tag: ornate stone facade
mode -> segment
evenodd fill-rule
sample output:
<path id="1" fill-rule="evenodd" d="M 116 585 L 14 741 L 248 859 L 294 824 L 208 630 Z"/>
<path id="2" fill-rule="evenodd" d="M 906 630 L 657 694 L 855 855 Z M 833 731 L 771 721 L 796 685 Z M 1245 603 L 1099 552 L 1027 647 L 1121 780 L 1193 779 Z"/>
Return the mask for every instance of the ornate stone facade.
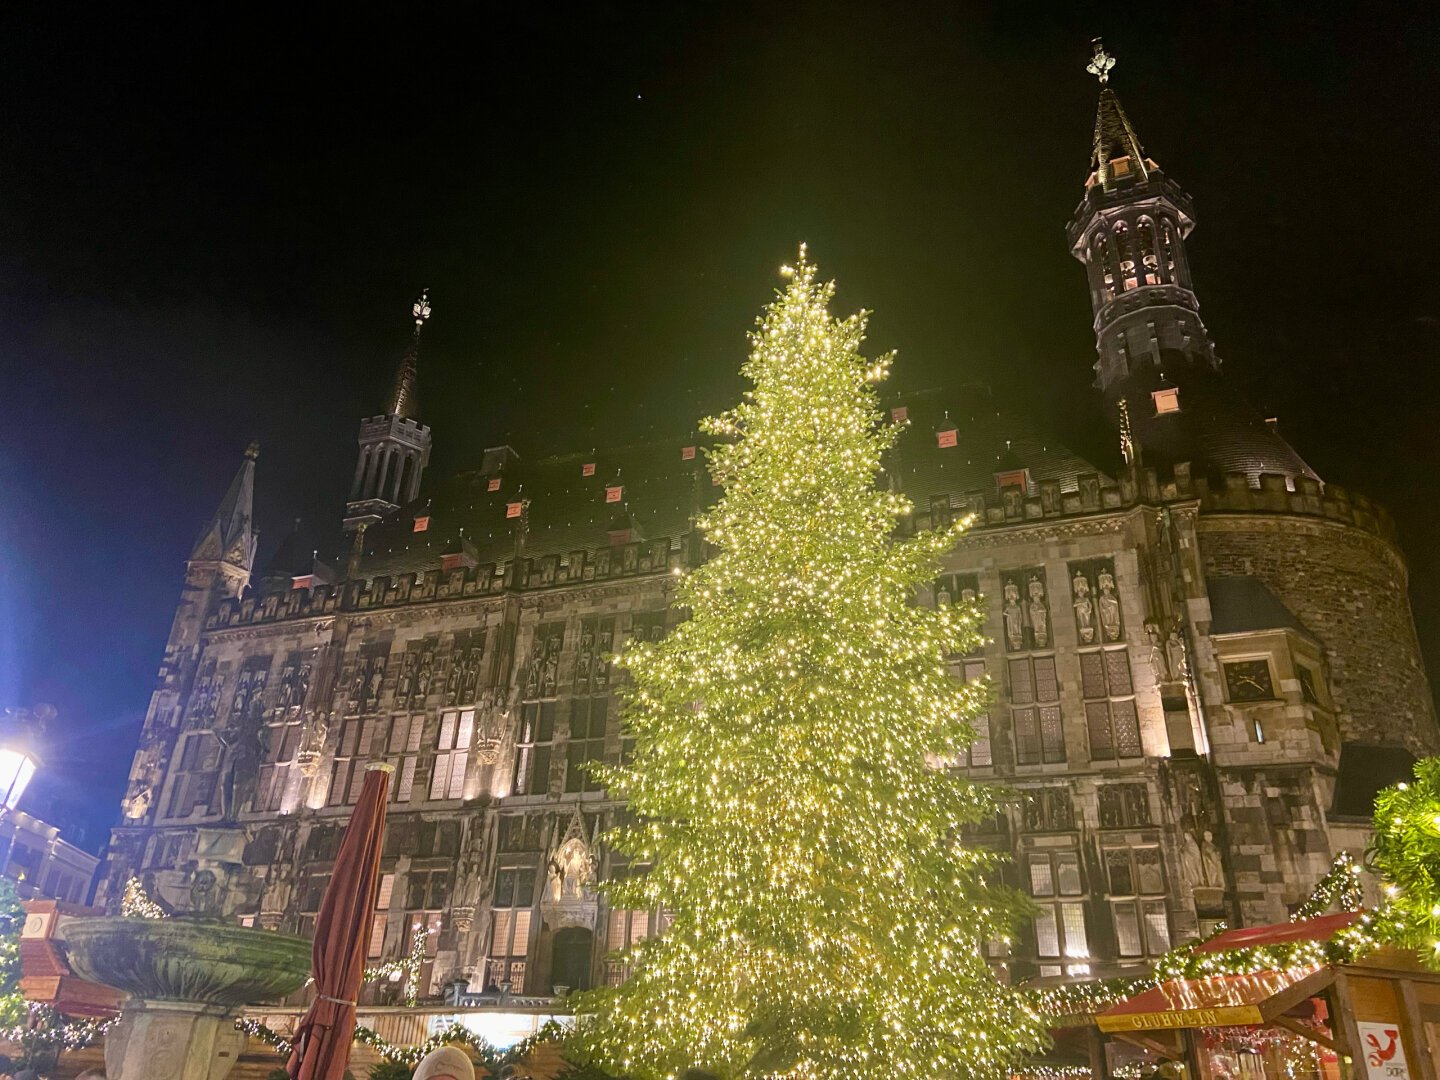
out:
<path id="1" fill-rule="evenodd" d="M 907 529 L 975 519 L 920 603 L 981 602 L 988 645 L 953 662 L 957 677 L 991 679 L 996 699 L 973 744 L 944 763 L 1017 792 L 976 838 L 1014 854 L 1013 875 L 1041 907 L 1035 927 L 997 962 L 1013 977 L 1079 978 L 1130 972 L 1221 918 L 1236 924 L 1281 920 L 1364 829 L 1338 810 L 1375 777 L 1356 764 L 1370 751 L 1434 753 L 1440 742 L 1406 597 L 1406 568 L 1383 511 L 1315 477 L 1271 427 L 1230 404 L 1189 278 L 1182 244 L 1195 222 L 1188 198 L 1143 153 L 1111 90 L 1102 98 L 1094 174 L 1071 224 L 1072 249 L 1090 273 L 1102 391 L 1123 419 L 1123 460 L 1104 470 L 1076 457 L 973 390 L 906 395 L 907 423 L 887 474 L 916 504 Z M 378 460 L 376 420 L 366 420 L 349 517 L 356 534 L 341 574 L 310 558 L 253 575 L 250 456 L 192 560 L 110 855 L 111 898 L 132 873 L 170 892 L 194 884 L 200 831 L 227 827 L 243 837 L 239 919 L 301 932 L 311 924 L 365 761 L 385 758 L 397 767 L 373 956 L 396 958 L 427 934 L 426 993 L 463 981 L 473 993 L 545 995 L 623 977 L 606 954 L 664 927 L 664 912 L 610 911 L 594 881 L 631 872 L 606 850 L 602 831 L 622 814 L 583 766 L 625 754 L 610 655 L 630 640 L 656 638 L 680 616 L 668 608 L 674 573 L 705 556 L 689 521 L 715 495 L 694 446 L 677 441 L 524 462 L 508 447 L 487 450 L 477 468 L 440 482 L 419 476 L 429 449 L 408 448 L 413 469 L 355 512 Z M 413 403 L 414 347 L 401 371 Z M 383 431 L 414 421 L 394 412 Z"/>

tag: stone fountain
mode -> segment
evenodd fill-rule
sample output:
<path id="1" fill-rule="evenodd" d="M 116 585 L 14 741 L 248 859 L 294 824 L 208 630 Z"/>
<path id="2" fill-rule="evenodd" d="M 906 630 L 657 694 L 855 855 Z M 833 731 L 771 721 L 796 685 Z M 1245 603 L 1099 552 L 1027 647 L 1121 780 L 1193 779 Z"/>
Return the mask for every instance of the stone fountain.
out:
<path id="1" fill-rule="evenodd" d="M 128 993 L 119 1021 L 106 1035 L 105 1060 L 110 1080 L 221 1080 L 233 1069 L 247 1037 L 233 1025 L 240 1006 L 281 998 L 302 986 L 310 970 L 311 944 L 307 939 L 234 925 L 226 916 L 244 897 L 232 887 L 244 836 L 236 829 L 203 830 L 196 861 L 186 872 L 189 882 L 173 917 L 153 919 L 117 916 L 68 919 L 60 929 L 71 968 L 81 977 Z M 162 901 L 178 893 L 173 884 L 159 890 Z"/>

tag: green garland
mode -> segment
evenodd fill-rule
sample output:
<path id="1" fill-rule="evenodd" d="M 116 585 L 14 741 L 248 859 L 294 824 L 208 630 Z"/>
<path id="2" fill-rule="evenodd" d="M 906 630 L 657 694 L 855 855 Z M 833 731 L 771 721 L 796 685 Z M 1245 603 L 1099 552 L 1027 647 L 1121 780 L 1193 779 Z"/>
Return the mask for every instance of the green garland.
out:
<path id="1" fill-rule="evenodd" d="M 372 1028 L 357 1024 L 352 1040 L 375 1051 L 385 1060 L 413 1066 L 431 1052 L 447 1045 L 456 1044 L 466 1046 L 473 1057 L 493 1074 L 506 1065 L 517 1063 L 525 1057 L 540 1043 L 558 1040 L 565 1029 L 551 1020 L 533 1035 L 502 1051 L 463 1025 L 454 1022 L 417 1045 L 399 1045 L 388 1042 Z M 289 1055 L 293 1045 L 287 1038 L 258 1020 L 243 1018 L 236 1021 L 237 1029 L 264 1042 L 283 1055 Z"/>
<path id="2" fill-rule="evenodd" d="M 1029 1000 L 1053 1028 L 1087 1023 L 1092 1015 L 1168 979 L 1226 974 L 1238 974 L 1349 962 L 1379 945 L 1394 942 L 1395 917 L 1385 906 L 1376 911 L 1365 911 L 1360 881 L 1361 867 L 1352 856 L 1342 853 L 1334 859 L 1328 872 L 1291 917 L 1291 921 L 1314 918 L 1336 906 L 1345 911 L 1361 911 L 1360 919 L 1325 942 L 1307 941 L 1210 953 L 1198 953 L 1199 941 L 1175 947 L 1157 960 L 1153 976 L 1102 980 L 1028 990 Z M 1209 941 L 1226 929 L 1222 923 L 1204 940 Z"/>

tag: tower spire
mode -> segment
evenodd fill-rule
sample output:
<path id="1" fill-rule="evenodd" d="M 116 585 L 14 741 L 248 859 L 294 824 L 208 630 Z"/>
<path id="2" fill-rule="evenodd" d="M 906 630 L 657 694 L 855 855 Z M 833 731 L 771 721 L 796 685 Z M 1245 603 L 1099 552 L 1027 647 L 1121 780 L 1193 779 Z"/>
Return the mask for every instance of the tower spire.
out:
<path id="1" fill-rule="evenodd" d="M 259 443 L 252 441 L 246 449 L 242 462 L 219 505 L 199 537 L 190 556 L 190 562 L 218 563 L 227 576 L 237 579 L 239 586 L 233 591 L 238 592 L 248 581 L 252 567 L 257 539 L 252 525 L 253 514 L 254 471 L 259 449 Z"/>
<path id="2" fill-rule="evenodd" d="M 385 414 L 363 420 L 358 439 L 360 451 L 344 519 L 346 531 L 351 532 L 386 518 L 418 496 L 422 473 L 428 462 L 431 440 L 431 430 L 418 422 L 416 392 L 418 349 L 424 326 L 431 314 L 429 290 L 425 289 L 411 307 L 414 325 L 411 341 L 398 368 L 393 390 L 387 402 Z"/>
<path id="3" fill-rule="evenodd" d="M 1090 169 L 1093 183 L 1098 182 L 1106 192 L 1111 191 L 1119 179 L 1131 179 L 1143 182 L 1148 179 L 1150 168 L 1137 135 L 1115 92 L 1108 87 L 1109 74 L 1116 64 L 1116 58 L 1106 51 L 1099 37 L 1092 40 L 1093 55 L 1085 70 L 1096 76 L 1101 86 L 1094 131 Z"/>
<path id="4" fill-rule="evenodd" d="M 423 328 L 431 313 L 427 287 L 412 306 L 414 325 L 412 338 L 398 368 L 393 389 L 387 404 L 387 414 L 405 419 L 415 419 L 417 414 L 417 389 L 418 351 Z"/>

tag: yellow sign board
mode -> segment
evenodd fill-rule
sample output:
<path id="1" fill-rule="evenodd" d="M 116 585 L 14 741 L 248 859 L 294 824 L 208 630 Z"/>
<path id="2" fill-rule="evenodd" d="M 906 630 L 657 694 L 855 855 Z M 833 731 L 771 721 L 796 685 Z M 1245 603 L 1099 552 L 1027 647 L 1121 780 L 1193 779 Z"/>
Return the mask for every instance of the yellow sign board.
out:
<path id="1" fill-rule="evenodd" d="M 1113 1015 L 1101 1014 L 1095 1018 L 1100 1030 L 1107 1032 L 1255 1025 L 1264 1022 L 1260 1009 L 1254 1005 L 1170 1010 Z"/>

